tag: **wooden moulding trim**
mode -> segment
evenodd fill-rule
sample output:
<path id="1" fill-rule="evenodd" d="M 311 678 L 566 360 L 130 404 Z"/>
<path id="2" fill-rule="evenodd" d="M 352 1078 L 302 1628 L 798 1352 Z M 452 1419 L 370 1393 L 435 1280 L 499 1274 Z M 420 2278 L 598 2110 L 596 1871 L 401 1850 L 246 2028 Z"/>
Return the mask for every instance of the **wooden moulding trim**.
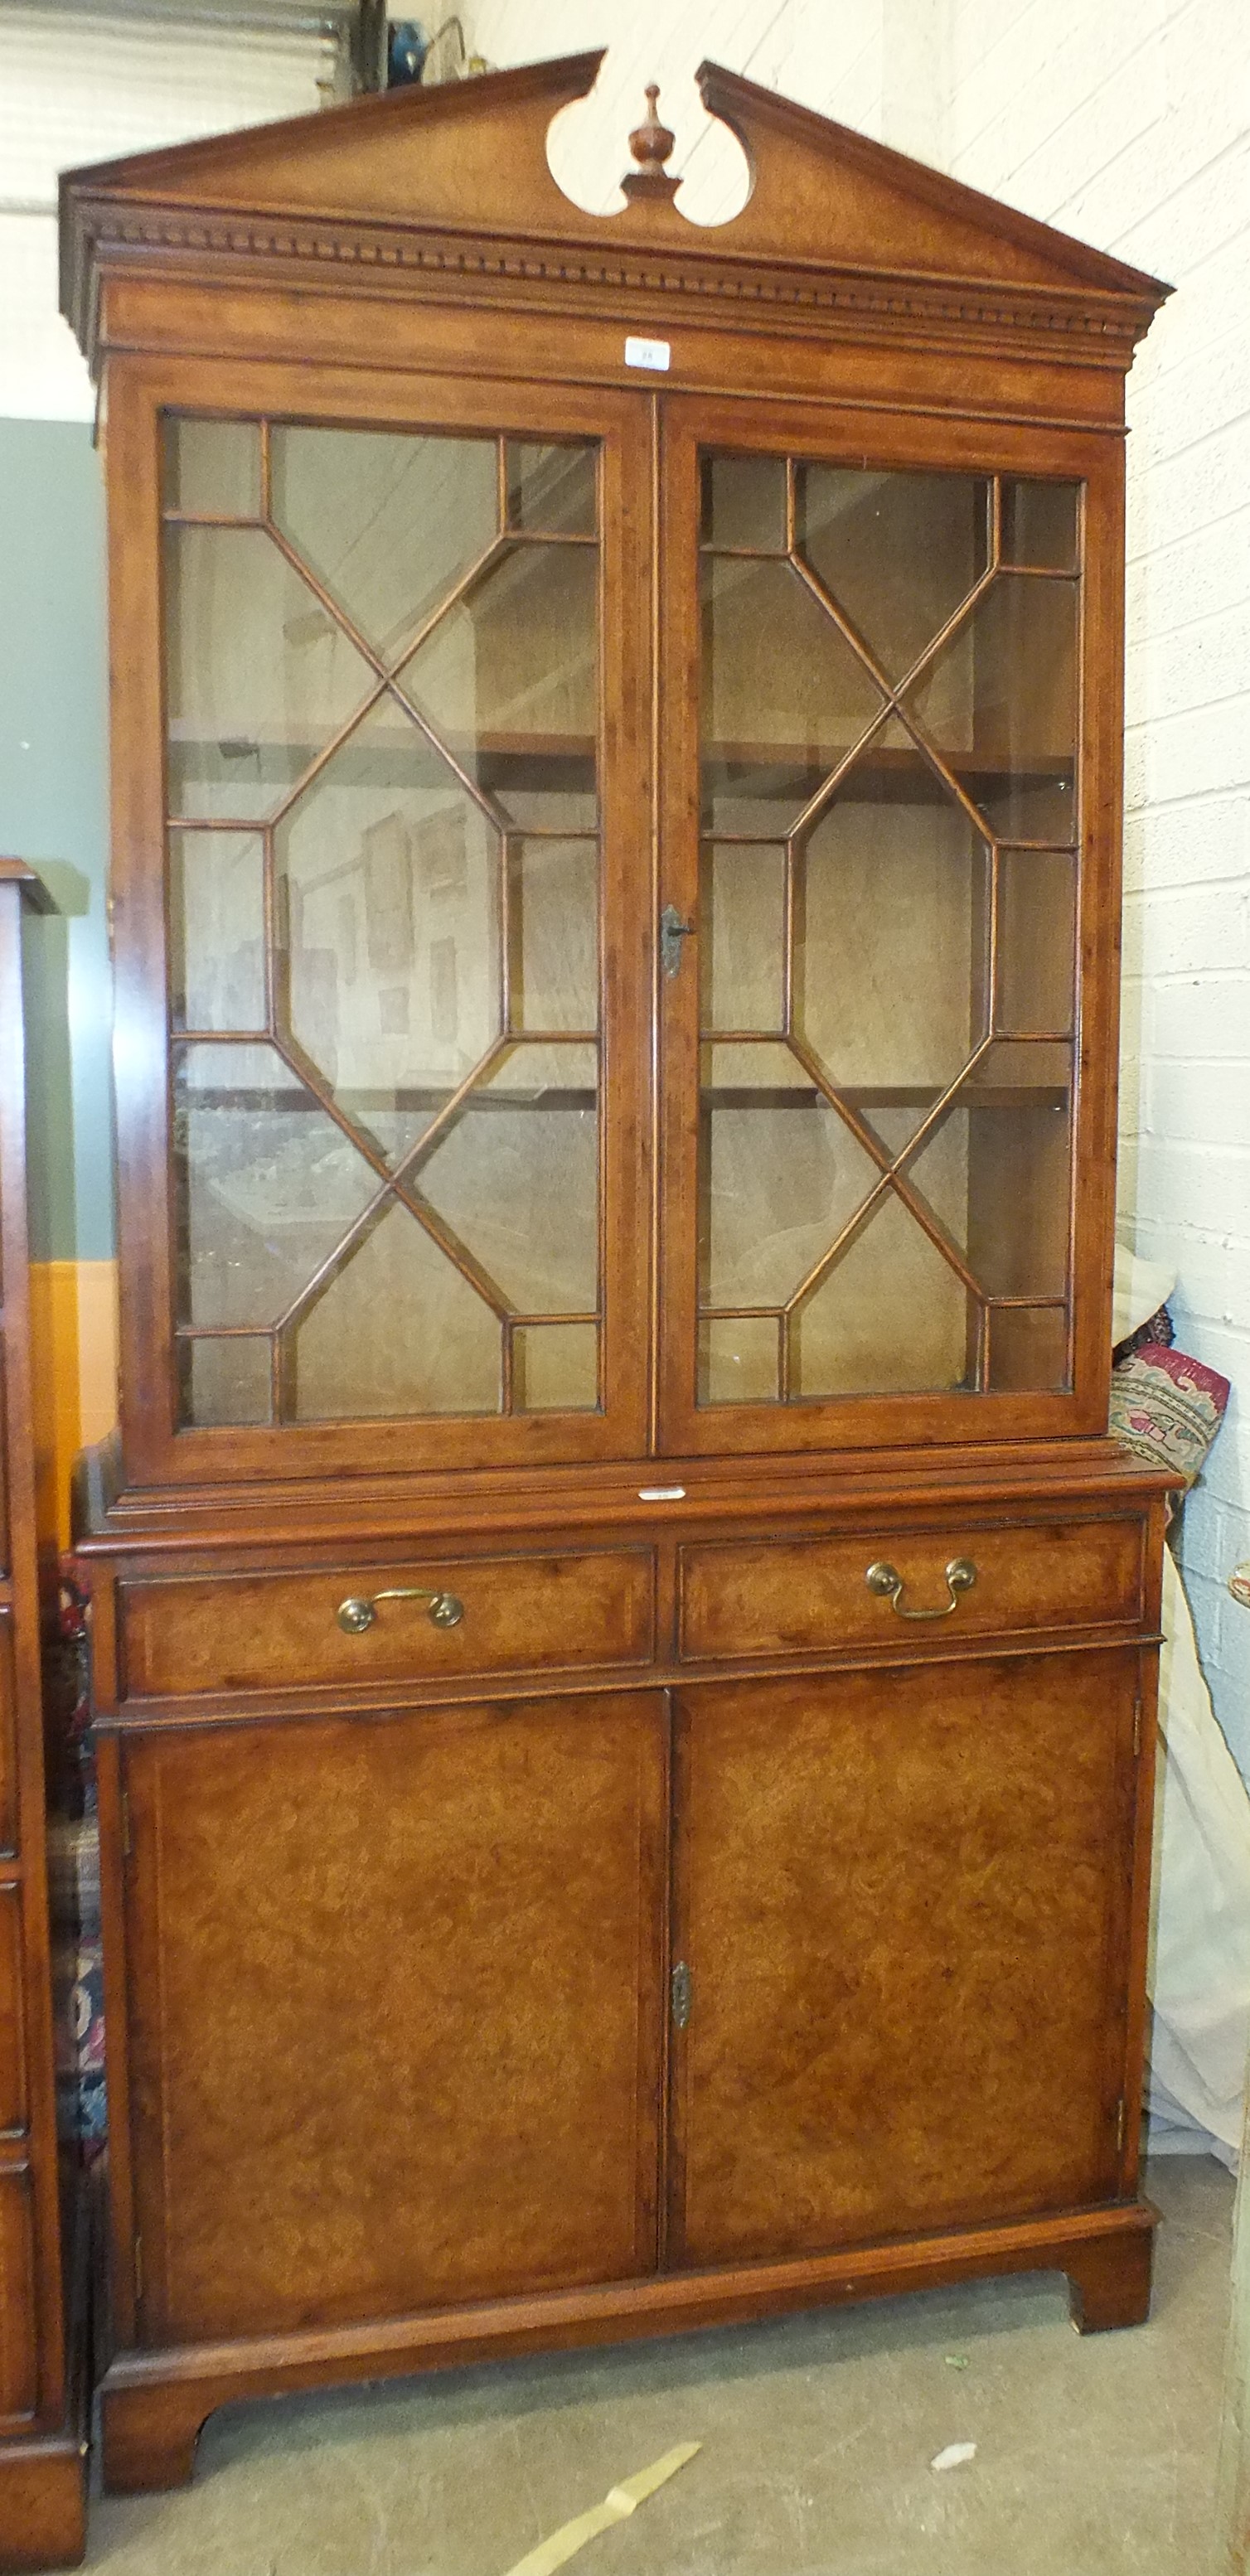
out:
<path id="1" fill-rule="evenodd" d="M 718 2326 L 846 2298 L 855 2301 L 955 2283 L 989 2273 L 1062 2270 L 1089 2245 L 1150 2235 L 1160 2215 L 1149 2201 L 1137 2200 L 1017 2222 L 1007 2222 L 818 2255 L 646 2278 L 573 2291 L 524 2296 L 348 2326 L 115 2355 L 102 2381 L 102 2394 L 200 2382 L 206 2390 L 206 2411 L 238 2396 L 314 2384 L 324 2376 L 365 2377 L 462 2364 L 493 2354 Z"/>
<path id="2" fill-rule="evenodd" d="M 384 279 L 446 278 L 462 290 L 467 281 L 500 282 L 514 302 L 518 289 L 557 289 L 565 302 L 571 290 L 676 300 L 695 321 L 702 306 L 720 321 L 727 305 L 741 315 L 778 314 L 790 330 L 911 322 L 938 333 L 1067 344 L 1074 359 L 1125 371 L 1155 309 L 1155 301 L 1090 291 L 906 271 L 875 271 L 688 251 L 603 248 L 557 238 L 485 235 L 268 211 L 258 214 L 172 203 L 102 202 L 85 196 L 74 203 L 82 238 L 75 296 L 68 317 L 94 366 L 97 302 L 91 281 L 114 261 L 181 266 L 189 257 L 201 273 L 206 262 L 237 269 L 306 269 L 319 277 L 343 267 Z"/>
<path id="3" fill-rule="evenodd" d="M 75 2397 L 66 2426 L 50 2431 L 19 2434 L 0 2440 L 0 2568 L 9 2571 L 63 2568 L 80 2565 L 85 2554 L 86 2530 L 89 2391 L 85 2391 L 81 2407 Z"/>
<path id="4" fill-rule="evenodd" d="M 86 2435 L 69 2430 L 7 2439 L 0 2446 L 0 2566 L 6 2571 L 66 2568 L 82 2564 L 86 2545 Z"/>
<path id="5" fill-rule="evenodd" d="M 317 1719 L 389 1717 L 400 1711 L 426 1716 L 440 1710 L 497 1705 L 540 1697 L 546 1700 L 638 1692 L 639 1688 L 683 1691 L 751 1681 L 835 1680 L 860 1671 L 884 1675 L 947 1664 L 993 1664 L 1132 1649 L 1151 1656 L 1166 1642 L 1161 1632 L 1122 1622 L 1098 1628 L 1001 1632 L 973 1643 L 936 1640 L 926 1648 L 841 1649 L 836 1645 L 786 1656 L 665 1658 L 633 1668 L 588 1667 L 572 1675 L 540 1667 L 503 1676 L 475 1673 L 453 1683 L 396 1681 L 374 1687 L 314 1685 L 297 1690 L 205 1687 L 173 1697 L 131 1697 L 93 1721 L 96 1738 L 176 1734 L 304 1723 Z"/>
<path id="6" fill-rule="evenodd" d="M 564 1477 L 467 1471 L 461 1478 L 385 1482 L 362 1477 L 349 1483 L 353 1551 L 384 1538 L 411 1543 L 436 1533 L 440 1544 L 470 1533 L 559 1533 L 565 1546 L 573 1529 L 594 1528 L 676 1538 L 718 1522 L 730 1533 L 742 1525 L 807 1519 L 902 1524 L 914 1513 L 960 1516 L 972 1509 L 1021 1509 L 1031 1519 L 1089 1504 L 1115 1510 L 1142 1508 L 1176 1490 L 1176 1480 L 1105 1442 L 1006 1456 L 893 1453 L 886 1459 L 786 1459 L 781 1474 L 744 1474 L 742 1461 L 645 1459 Z M 120 1551 L 202 1550 L 211 1555 L 273 1538 L 276 1514 L 290 1543 L 343 1545 L 345 1482 L 314 1486 L 281 1481 L 242 1488 L 121 1488 L 85 1471 L 77 1480 L 75 1547 L 84 1562 Z M 684 1501 L 661 1505 L 643 1502 L 638 1488 L 658 1482 L 686 1485 Z M 88 1452 L 83 1469 L 115 1463 Z"/>

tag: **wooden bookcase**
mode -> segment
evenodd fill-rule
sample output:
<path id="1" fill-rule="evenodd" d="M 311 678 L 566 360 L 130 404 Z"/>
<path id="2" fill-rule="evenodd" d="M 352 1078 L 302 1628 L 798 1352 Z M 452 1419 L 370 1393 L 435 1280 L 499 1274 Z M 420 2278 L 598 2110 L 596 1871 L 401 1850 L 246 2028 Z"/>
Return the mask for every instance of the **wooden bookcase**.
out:
<path id="1" fill-rule="evenodd" d="M 18 2570 L 79 2563 L 85 2548 L 85 2447 L 81 2417 L 83 2201 L 72 2174 L 63 2183 L 58 2171 L 45 1822 L 45 1780 L 40 1658 L 40 1581 L 36 1535 L 26 1167 L 26 1075 L 22 913 L 55 909 L 40 876 L 23 862 L 0 858 L 0 2218 L 0 2568 Z"/>
<path id="2" fill-rule="evenodd" d="M 621 213 L 593 219 L 562 197 L 545 158 L 550 119 L 595 79 L 590 54 L 74 174 L 64 183 L 64 299 L 101 382 L 111 515 L 122 1358 L 121 1441 L 83 1464 L 77 1529 L 93 1592 L 112 2133 L 104 2473 L 115 2488 L 185 2477 L 204 2415 L 239 2394 L 721 2320 L 1007 2269 L 1062 2268 L 1087 2327 L 1145 2314 L 1151 2238 L 1137 2155 L 1163 1487 L 1107 1440 L 1118 944 L 1123 381 L 1158 283 L 712 66 L 702 89 L 747 150 L 752 196 L 719 230 L 685 222 L 652 112 Z"/>

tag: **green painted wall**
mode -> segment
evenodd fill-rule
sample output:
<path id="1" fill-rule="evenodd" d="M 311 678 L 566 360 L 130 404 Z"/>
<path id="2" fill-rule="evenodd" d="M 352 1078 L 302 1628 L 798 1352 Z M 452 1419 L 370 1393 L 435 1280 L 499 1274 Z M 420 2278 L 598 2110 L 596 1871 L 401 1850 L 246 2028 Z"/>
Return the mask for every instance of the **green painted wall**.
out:
<path id="1" fill-rule="evenodd" d="M 26 931 L 30 1006 L 31 1188 L 32 1250 L 36 1259 L 106 1259 L 114 1250 L 109 1049 L 110 985 L 104 905 L 108 827 L 105 572 L 102 475 L 88 426 L 70 423 L 0 419 L 0 853 L 36 864 L 62 908 L 62 918 L 31 920 Z"/>

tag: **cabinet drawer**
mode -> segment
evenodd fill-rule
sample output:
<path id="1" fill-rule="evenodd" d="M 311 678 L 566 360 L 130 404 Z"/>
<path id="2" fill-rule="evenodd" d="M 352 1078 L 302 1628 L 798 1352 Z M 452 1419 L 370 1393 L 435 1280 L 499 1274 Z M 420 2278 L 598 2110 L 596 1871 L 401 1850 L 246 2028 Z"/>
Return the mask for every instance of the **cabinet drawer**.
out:
<path id="1" fill-rule="evenodd" d="M 930 1638 L 1124 1624 L 1141 1616 L 1143 1525 L 1138 1519 L 986 1529 L 964 1524 L 935 1533 L 887 1533 L 684 1549 L 681 1572 L 681 1653 L 685 1659 L 812 1652 L 838 1647 L 893 1646 Z M 897 1593 L 869 1588 L 868 1568 L 884 1565 L 902 1579 Z M 971 1585 L 951 1592 L 945 1569 L 957 1559 L 976 1568 Z M 945 1611 L 946 1618 L 914 1616 Z"/>
<path id="2" fill-rule="evenodd" d="M 119 1605 L 123 1693 L 138 1697 L 434 1679 L 472 1673 L 644 1662 L 653 1653 L 654 1575 L 650 1549 L 451 1560 L 425 1556 L 397 1564 L 289 1573 L 159 1580 L 123 1585 Z"/>

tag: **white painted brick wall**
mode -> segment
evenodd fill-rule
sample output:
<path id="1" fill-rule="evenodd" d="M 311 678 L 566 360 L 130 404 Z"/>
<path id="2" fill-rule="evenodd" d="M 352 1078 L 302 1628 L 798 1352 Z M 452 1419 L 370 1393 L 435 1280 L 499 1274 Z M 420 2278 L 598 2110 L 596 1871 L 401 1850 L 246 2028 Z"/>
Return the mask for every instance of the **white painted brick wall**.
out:
<path id="1" fill-rule="evenodd" d="M 1225 1731 L 1250 1778 L 1250 1617 L 1226 1592 L 1227 1573 L 1250 1554 L 1250 331 L 1250 11 L 1245 0 L 779 0 L 712 0 L 679 21 L 625 0 L 600 0 L 590 26 L 580 0 L 470 0 L 471 39 L 498 66 L 605 40 L 611 48 L 596 100 L 570 113 L 561 175 L 586 204 L 603 205 L 646 79 L 662 80 L 662 111 L 679 136 L 673 166 L 690 168 L 686 204 L 705 222 L 728 211 L 728 174 L 712 175 L 690 73 L 707 54 L 1169 279 L 1176 287 L 1130 377 L 1122 1226 L 1138 1251 L 1177 1267 L 1176 1317 L 1183 1345 L 1233 1379 L 1237 1393 L 1205 1479 L 1186 1507 L 1183 1548 L 1205 1664 Z"/>
<path id="2" fill-rule="evenodd" d="M 56 184 L 59 170 L 316 109 L 338 69 L 337 47 L 321 38 L 234 33 L 80 14 L 69 5 L 54 14 L 9 0 L 0 12 L 0 417 L 91 419 L 95 403 L 85 364 L 57 308 Z"/>
<path id="3" fill-rule="evenodd" d="M 1241 0 L 1035 0 L 1005 11 L 988 0 L 956 0 L 947 165 L 960 177 L 1171 280 L 1177 287 L 1129 377 L 1129 546 L 1126 785 L 1125 1060 L 1122 1081 L 1121 1208 L 1135 1248 L 1178 1269 L 1175 1310 L 1181 1344 L 1235 1381 L 1234 1403 L 1202 1484 L 1186 1506 L 1182 1552 L 1205 1666 L 1225 1732 L 1250 1777 L 1250 1617 L 1226 1592 L 1227 1573 L 1250 1554 L 1250 334 L 1250 16 Z"/>

